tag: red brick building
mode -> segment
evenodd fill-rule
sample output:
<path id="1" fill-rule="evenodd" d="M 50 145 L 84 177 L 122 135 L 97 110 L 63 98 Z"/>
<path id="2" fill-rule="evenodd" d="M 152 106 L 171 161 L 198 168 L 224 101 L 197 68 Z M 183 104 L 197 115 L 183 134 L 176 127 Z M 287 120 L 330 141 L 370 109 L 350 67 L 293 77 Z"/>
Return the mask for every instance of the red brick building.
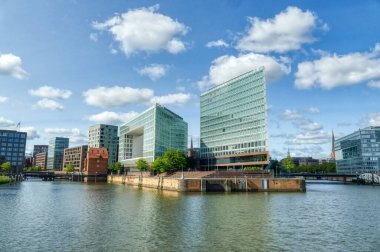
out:
<path id="1" fill-rule="evenodd" d="M 86 175 L 96 175 L 107 174 L 108 162 L 108 153 L 106 148 L 88 148 L 87 156 L 85 160 L 85 170 L 84 170 Z"/>

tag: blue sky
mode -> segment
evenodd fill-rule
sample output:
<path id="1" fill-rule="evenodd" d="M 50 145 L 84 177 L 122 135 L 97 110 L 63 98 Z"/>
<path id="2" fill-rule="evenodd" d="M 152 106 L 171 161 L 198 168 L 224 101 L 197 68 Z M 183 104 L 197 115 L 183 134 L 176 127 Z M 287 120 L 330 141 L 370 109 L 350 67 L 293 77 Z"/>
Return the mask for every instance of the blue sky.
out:
<path id="1" fill-rule="evenodd" d="M 204 90 L 220 83 L 235 75 L 264 65 L 266 69 L 267 88 L 269 149 L 273 157 L 281 159 L 289 148 L 292 155 L 304 155 L 318 157 L 328 157 L 331 149 L 331 130 L 339 137 L 363 127 L 380 124 L 380 1 L 227 1 L 221 0 L 205 1 L 31 1 L 5 0 L 0 2 L 0 127 L 12 129 L 20 121 L 22 130 L 29 131 L 28 152 L 34 144 L 46 144 L 51 136 L 68 136 L 72 146 L 86 143 L 88 126 L 97 123 L 121 124 L 156 102 L 161 103 L 180 115 L 189 123 L 189 135 L 199 142 L 199 94 Z"/>

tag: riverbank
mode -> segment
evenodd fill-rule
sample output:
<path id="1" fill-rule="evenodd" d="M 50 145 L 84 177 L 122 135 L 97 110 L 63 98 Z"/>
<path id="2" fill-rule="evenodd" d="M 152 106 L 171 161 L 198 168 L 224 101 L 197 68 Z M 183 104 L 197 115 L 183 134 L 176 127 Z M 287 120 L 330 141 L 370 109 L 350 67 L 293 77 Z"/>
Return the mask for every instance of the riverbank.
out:
<path id="1" fill-rule="evenodd" d="M 237 192 L 241 191 L 254 192 L 305 192 L 306 190 L 305 180 L 302 178 L 274 178 L 266 177 L 262 178 L 245 176 L 225 177 L 214 177 L 206 172 L 203 174 L 198 172 L 197 176 L 193 176 L 193 174 L 185 173 L 180 177 L 172 177 L 158 176 L 154 177 L 150 176 L 132 176 L 112 175 L 108 176 L 107 183 L 124 184 L 146 188 L 154 188 L 159 190 L 163 190 L 183 192 Z"/>

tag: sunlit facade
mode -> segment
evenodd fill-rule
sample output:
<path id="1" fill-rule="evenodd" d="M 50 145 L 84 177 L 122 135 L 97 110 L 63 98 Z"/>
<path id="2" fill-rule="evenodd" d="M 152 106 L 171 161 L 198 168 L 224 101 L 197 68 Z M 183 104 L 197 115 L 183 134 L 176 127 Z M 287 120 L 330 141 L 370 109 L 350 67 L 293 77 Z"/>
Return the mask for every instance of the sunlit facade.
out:
<path id="1" fill-rule="evenodd" d="M 153 162 L 156 157 L 162 156 L 167 149 L 180 149 L 185 155 L 187 151 L 187 140 L 188 124 L 181 117 L 164 107 L 156 104 L 129 122 L 120 127 L 119 148 L 119 160 L 125 167 L 134 167 L 137 160 L 141 158 L 145 159 L 149 163 Z"/>
<path id="2" fill-rule="evenodd" d="M 368 128 L 361 129 L 335 141 L 335 155 L 337 170 L 338 173 L 354 174 L 369 173 L 380 173 L 380 127 L 366 127 Z"/>
<path id="3" fill-rule="evenodd" d="M 226 168 L 241 168 L 249 166 L 258 166 L 262 167 L 268 164 L 267 127 L 266 98 L 266 87 L 263 67 L 258 70 L 247 72 L 209 90 L 201 95 L 201 168 L 205 169 Z"/>

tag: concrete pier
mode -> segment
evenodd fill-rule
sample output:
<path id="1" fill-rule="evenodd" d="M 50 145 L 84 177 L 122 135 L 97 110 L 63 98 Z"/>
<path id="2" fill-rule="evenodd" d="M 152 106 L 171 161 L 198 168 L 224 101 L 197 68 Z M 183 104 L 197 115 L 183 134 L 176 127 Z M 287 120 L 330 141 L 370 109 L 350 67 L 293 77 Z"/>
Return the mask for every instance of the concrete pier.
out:
<path id="1" fill-rule="evenodd" d="M 306 192 L 305 180 L 302 178 L 250 178 L 246 177 L 240 178 L 181 178 L 175 178 L 159 176 L 155 177 L 127 176 L 117 176 L 108 176 L 108 183 L 124 184 L 141 187 L 151 188 L 155 188 L 159 190 L 164 190 L 184 192 L 236 192 L 240 191 L 255 192 Z"/>

